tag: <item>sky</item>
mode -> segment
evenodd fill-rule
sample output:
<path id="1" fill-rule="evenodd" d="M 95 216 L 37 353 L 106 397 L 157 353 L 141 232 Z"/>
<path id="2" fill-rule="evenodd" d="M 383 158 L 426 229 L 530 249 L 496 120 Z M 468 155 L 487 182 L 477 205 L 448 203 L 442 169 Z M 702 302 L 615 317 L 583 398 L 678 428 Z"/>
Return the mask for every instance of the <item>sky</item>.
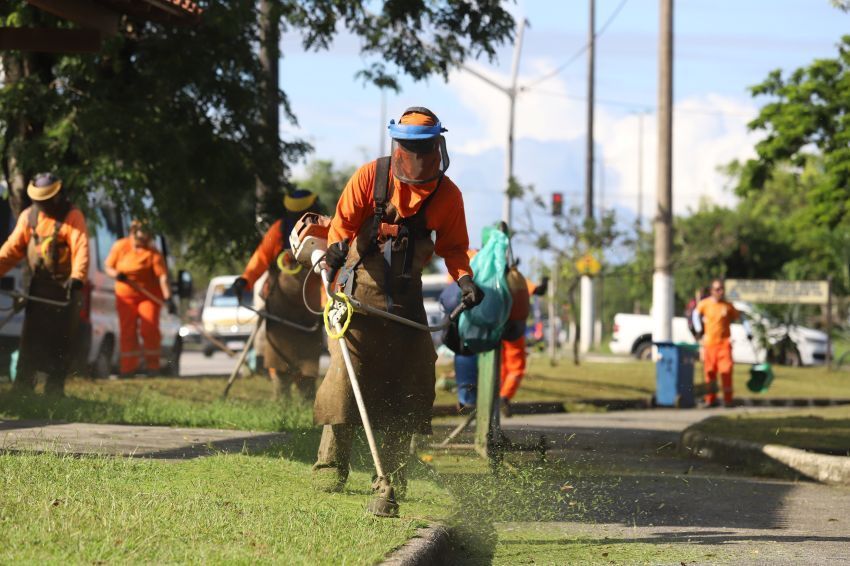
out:
<path id="1" fill-rule="evenodd" d="M 828 0 L 677 0 L 674 15 L 674 212 L 685 215 L 704 201 L 727 205 L 735 202 L 719 167 L 733 160 L 751 158 L 758 136 L 748 132 L 746 125 L 765 101 L 751 97 L 747 88 L 762 81 L 772 69 L 793 70 L 817 58 L 834 57 L 838 40 L 850 30 L 850 16 L 832 8 Z M 501 218 L 508 103 L 506 95 L 465 70 L 452 70 L 446 82 L 439 76 L 419 83 L 402 76 L 400 93 L 386 93 L 387 116 L 381 117 L 381 91 L 358 80 L 354 75 L 371 61 L 360 55 L 358 39 L 341 33 L 329 51 L 304 52 L 299 34 L 290 31 L 282 37 L 281 85 L 299 122 L 282 126 L 283 138 L 301 137 L 316 148 L 308 158 L 329 159 L 340 165 L 359 165 L 378 156 L 382 128 L 409 106 L 427 106 L 438 115 L 446 128 L 451 164 L 448 174 L 463 191 L 472 244 L 480 242 L 480 228 Z M 651 220 L 656 185 L 658 0 L 628 0 L 596 43 L 596 208 L 613 209 L 622 223 L 634 223 L 641 195 L 644 222 Z M 553 192 L 563 192 L 568 205 L 582 203 L 585 174 L 587 59 L 583 54 L 557 75 L 522 92 L 517 99 L 514 176 L 523 184 L 532 184 L 546 199 Z M 527 18 L 518 85 L 529 85 L 574 56 L 588 41 L 588 0 L 519 0 L 506 4 L 517 19 Z M 499 48 L 497 60 L 468 61 L 468 65 L 501 84 L 508 84 L 514 45 Z M 625 0 L 596 0 L 596 21 L 598 30 Z M 296 177 L 303 172 L 303 163 L 292 168 Z"/>

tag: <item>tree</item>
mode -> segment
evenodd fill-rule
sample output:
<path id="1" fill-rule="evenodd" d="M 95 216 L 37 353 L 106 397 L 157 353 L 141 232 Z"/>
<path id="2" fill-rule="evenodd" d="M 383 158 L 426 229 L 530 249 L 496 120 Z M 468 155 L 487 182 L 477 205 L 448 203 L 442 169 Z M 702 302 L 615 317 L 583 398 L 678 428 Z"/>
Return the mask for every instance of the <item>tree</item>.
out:
<path id="1" fill-rule="evenodd" d="M 288 139 L 266 144 L 264 75 L 257 53 L 258 3 L 233 0 L 205 0 L 203 18 L 198 26 L 176 28 L 148 22 L 127 21 L 125 33 L 107 41 L 100 53 L 89 55 L 49 55 L 6 51 L 2 53 L 3 83 L 0 94 L 0 159 L 16 212 L 25 205 L 25 184 L 37 170 L 57 170 L 83 206 L 92 193 L 104 195 L 134 215 L 147 218 L 187 247 L 191 254 L 212 261 L 221 256 L 243 253 L 255 238 L 254 189 L 257 177 L 274 186 L 271 180 L 283 178 L 279 190 L 287 189 L 288 166 L 311 149 L 302 140 Z M 375 59 L 359 75 L 383 86 L 396 87 L 396 73 L 406 73 L 418 80 L 436 74 L 445 77 L 451 67 L 471 56 L 494 56 L 496 46 L 511 36 L 514 21 L 497 0 L 417 1 L 387 0 L 377 14 L 367 10 L 367 1 L 310 0 L 271 1 L 283 29 L 302 34 L 307 49 L 327 49 L 338 32 L 347 30 L 360 38 L 364 56 Z M 0 17 L 9 26 L 58 27 L 70 26 L 20 0 L 11 0 L 0 5 Z M 277 93 L 285 120 L 295 123 L 284 92 Z M 282 194 L 267 197 L 279 201 Z"/>
<path id="2" fill-rule="evenodd" d="M 308 164 L 305 177 L 295 181 L 295 185 L 301 188 L 309 190 L 319 195 L 319 199 L 329 213 L 332 213 L 344 187 L 355 171 L 355 166 L 345 166 L 338 169 L 331 160 L 316 159 Z"/>

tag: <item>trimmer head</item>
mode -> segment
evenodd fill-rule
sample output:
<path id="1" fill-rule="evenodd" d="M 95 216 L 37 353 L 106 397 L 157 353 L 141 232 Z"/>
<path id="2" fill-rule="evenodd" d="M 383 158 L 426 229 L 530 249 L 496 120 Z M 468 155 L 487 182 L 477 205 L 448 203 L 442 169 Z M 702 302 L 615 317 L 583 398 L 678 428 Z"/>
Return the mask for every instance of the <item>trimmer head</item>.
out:
<path id="1" fill-rule="evenodd" d="M 395 498 L 394 489 L 386 478 L 380 476 L 372 486 L 375 493 L 374 498 L 367 504 L 367 511 L 379 517 L 394 518 L 399 517 L 399 506 Z"/>

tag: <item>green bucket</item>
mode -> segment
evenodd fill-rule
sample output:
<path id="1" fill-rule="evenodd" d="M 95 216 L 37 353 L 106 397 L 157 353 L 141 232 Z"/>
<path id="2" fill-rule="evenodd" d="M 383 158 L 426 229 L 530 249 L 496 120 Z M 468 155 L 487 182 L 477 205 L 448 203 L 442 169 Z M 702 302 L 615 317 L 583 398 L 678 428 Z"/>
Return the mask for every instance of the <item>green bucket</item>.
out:
<path id="1" fill-rule="evenodd" d="M 768 390 L 773 380 L 774 376 L 771 365 L 767 363 L 760 363 L 752 366 L 750 370 L 750 378 L 747 383 L 747 386 L 749 390 L 755 393 L 763 393 Z"/>

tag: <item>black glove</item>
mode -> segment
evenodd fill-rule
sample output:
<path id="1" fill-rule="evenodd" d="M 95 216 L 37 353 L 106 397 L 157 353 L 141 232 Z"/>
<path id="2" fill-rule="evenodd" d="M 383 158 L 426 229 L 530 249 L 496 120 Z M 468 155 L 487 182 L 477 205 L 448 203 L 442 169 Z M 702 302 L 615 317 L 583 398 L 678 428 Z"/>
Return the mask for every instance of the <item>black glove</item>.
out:
<path id="1" fill-rule="evenodd" d="M 345 239 L 330 246 L 326 252 L 325 261 L 330 270 L 328 275 L 329 281 L 334 281 L 338 271 L 344 266 L 349 250 L 349 244 Z"/>
<path id="2" fill-rule="evenodd" d="M 128 277 L 125 273 L 121 272 L 118 272 L 115 278 L 116 280 L 120 282 L 124 282 L 128 281 Z"/>
<path id="3" fill-rule="evenodd" d="M 464 275 L 457 281 L 461 291 L 461 300 L 467 308 L 471 308 L 481 303 L 484 298 L 484 293 L 473 281 L 469 275 Z"/>
<path id="4" fill-rule="evenodd" d="M 173 297 L 169 297 L 166 301 L 166 306 L 169 314 L 174 315 L 178 314 L 177 313 L 177 307 L 176 302 L 175 302 Z"/>
<path id="5" fill-rule="evenodd" d="M 536 296 L 545 296 L 548 290 L 549 278 L 544 276 L 541 280 L 541 282 L 535 289 L 533 294 Z"/>
<path id="6" fill-rule="evenodd" d="M 65 283 L 65 288 L 69 301 L 73 292 L 78 291 L 82 289 L 84 284 L 82 280 L 75 278 L 69 278 Z"/>

